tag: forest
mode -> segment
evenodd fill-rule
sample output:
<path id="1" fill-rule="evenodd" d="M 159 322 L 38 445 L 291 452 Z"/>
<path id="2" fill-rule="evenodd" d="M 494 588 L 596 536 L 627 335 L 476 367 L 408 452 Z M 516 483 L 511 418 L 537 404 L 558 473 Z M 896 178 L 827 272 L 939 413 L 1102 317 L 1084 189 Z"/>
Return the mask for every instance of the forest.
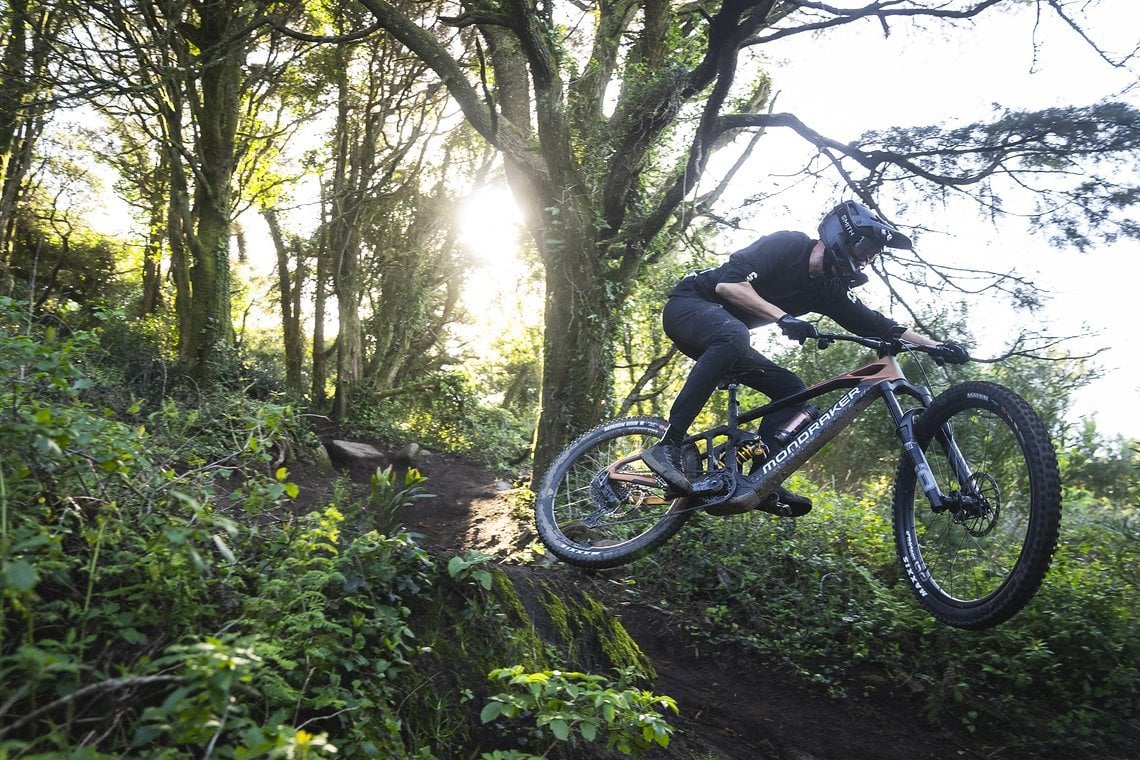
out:
<path id="1" fill-rule="evenodd" d="M 1061 255 L 1136 244 L 1140 135 L 1134 34 L 1120 47 L 1117 0 L 882 0 L 852 7 L 788 0 L 0 0 L 0 758 L 220 757 L 731 757 L 699 743 L 702 721 L 655 688 L 655 665 L 611 610 L 630 600 L 671 616 L 688 646 L 730 671 L 738 661 L 785 674 L 820 703 L 906 702 L 922 729 L 957 742 L 945 755 L 877 752 L 874 757 L 1129 758 L 1140 743 L 1140 440 L 1103 432 L 1071 409 L 1103 371 L 1099 351 L 1052 327 L 1035 271 Z M 1062 477 L 1062 534 L 1042 589 L 1016 618 L 988 631 L 959 632 L 925 614 L 901 576 L 889 525 L 898 439 L 874 407 L 790 480 L 817 505 L 805 519 L 701 515 L 656 552 L 602 577 L 557 564 L 533 534 L 534 488 L 558 453 L 580 434 L 615 416 L 665 416 L 691 364 L 660 331 L 660 307 L 679 276 L 714 264 L 769 221 L 806 226 L 842 198 L 862 201 L 911 231 L 920 245 L 879 257 L 864 300 L 929 336 L 965 343 L 978 361 L 955 367 L 906 363 L 908 374 L 938 390 L 953 382 L 986 379 L 1025 397 L 1052 438 Z M 1006 105 L 941 123 L 893 123 L 851 135 L 832 135 L 782 106 L 787 63 L 877 44 L 948 45 L 1017 18 L 1035 60 L 1063 35 L 1124 86 L 1088 102 Z M 432 545 L 408 526 L 411 514 L 463 485 L 417 467 L 416 449 L 475 467 L 506 484 L 501 503 L 523 540 L 498 552 Z M 812 383 L 856 366 L 867 352 L 852 345 L 817 351 L 758 329 L 753 344 Z M 1012 229 L 1033 242 L 1032 264 L 933 255 L 950 219 L 995 238 Z M 830 81 L 837 102 L 906 101 L 838 61 Z M 361 477 L 327 461 L 330 438 L 371 442 L 390 456 Z"/>

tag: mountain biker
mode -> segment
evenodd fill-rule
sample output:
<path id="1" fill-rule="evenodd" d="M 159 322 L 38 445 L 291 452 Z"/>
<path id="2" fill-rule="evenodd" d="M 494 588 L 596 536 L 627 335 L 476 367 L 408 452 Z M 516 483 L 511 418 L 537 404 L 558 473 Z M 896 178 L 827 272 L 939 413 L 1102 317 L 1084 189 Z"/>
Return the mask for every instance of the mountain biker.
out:
<path id="1" fill-rule="evenodd" d="M 822 217 L 817 240 L 802 232 L 784 231 L 769 234 L 731 255 L 726 264 L 687 275 L 671 290 L 661 321 L 665 332 L 681 352 L 696 361 L 671 408 L 667 429 L 660 442 L 643 452 L 643 462 L 675 492 L 688 494 L 693 489 L 682 468 L 681 445 L 688 429 L 719 383 L 730 377 L 777 400 L 807 387 L 799 376 L 771 361 L 750 346 L 750 329 L 775 323 L 788 338 L 802 342 L 817 335 L 816 326 L 798 317 L 810 312 L 828 316 L 848 330 L 863 336 L 900 339 L 919 345 L 938 348 L 942 359 L 955 363 L 968 361 L 967 351 L 955 342 L 938 342 L 918 334 L 863 304 L 851 290 L 869 281 L 862 270 L 886 248 L 912 249 L 911 240 L 865 205 L 846 200 Z M 757 433 L 770 448 L 778 431 L 805 407 L 801 405 L 765 415 Z M 776 494 L 797 516 L 811 509 L 810 499 L 780 487 Z"/>

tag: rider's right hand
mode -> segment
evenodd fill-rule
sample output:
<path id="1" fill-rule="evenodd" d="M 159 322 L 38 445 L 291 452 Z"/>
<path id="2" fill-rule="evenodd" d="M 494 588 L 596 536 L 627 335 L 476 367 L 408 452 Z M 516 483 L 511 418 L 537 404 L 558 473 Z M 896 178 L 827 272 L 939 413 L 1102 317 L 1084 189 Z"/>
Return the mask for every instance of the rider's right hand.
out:
<path id="1" fill-rule="evenodd" d="M 966 349 L 959 344 L 952 342 L 946 342 L 936 345 L 932 354 L 938 359 L 953 364 L 963 364 L 970 361 L 970 357 Z"/>
<path id="2" fill-rule="evenodd" d="M 802 345 L 807 339 L 817 337 L 818 333 L 816 327 L 811 323 L 797 318 L 789 314 L 784 314 L 777 322 L 784 335 L 790 339 L 798 341 Z"/>

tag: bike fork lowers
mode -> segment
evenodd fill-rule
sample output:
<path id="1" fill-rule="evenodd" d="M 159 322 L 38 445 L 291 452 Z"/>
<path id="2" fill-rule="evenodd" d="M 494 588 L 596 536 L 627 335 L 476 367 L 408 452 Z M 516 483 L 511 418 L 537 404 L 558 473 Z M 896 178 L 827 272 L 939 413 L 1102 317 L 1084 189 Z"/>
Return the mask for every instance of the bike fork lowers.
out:
<path id="1" fill-rule="evenodd" d="M 917 417 L 933 400 L 928 390 L 904 383 L 886 383 L 881 389 L 881 396 L 896 426 L 899 438 L 915 472 L 917 482 L 926 496 L 934 512 L 941 512 L 947 508 L 947 495 L 943 493 L 925 455 L 914 434 L 914 429 Z M 964 487 L 969 481 L 969 467 L 957 444 L 951 426 L 946 422 L 937 436 L 945 452 L 959 483 Z M 896 387 L 904 388 L 907 394 L 923 400 L 923 407 L 904 412 L 895 392 Z"/>

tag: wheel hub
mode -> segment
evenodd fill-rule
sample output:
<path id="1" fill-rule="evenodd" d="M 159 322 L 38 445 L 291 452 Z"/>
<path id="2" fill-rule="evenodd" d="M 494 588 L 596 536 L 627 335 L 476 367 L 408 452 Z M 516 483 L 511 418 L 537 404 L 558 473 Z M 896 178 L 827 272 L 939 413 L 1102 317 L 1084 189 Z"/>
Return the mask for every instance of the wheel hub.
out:
<path id="1" fill-rule="evenodd" d="M 951 504 L 950 509 L 953 514 L 953 523 L 962 525 L 971 536 L 981 537 L 989 534 L 995 528 L 1000 512 L 1000 497 L 996 479 L 985 473 L 974 473 L 964 486 L 963 490 L 956 494 L 956 503 Z"/>

